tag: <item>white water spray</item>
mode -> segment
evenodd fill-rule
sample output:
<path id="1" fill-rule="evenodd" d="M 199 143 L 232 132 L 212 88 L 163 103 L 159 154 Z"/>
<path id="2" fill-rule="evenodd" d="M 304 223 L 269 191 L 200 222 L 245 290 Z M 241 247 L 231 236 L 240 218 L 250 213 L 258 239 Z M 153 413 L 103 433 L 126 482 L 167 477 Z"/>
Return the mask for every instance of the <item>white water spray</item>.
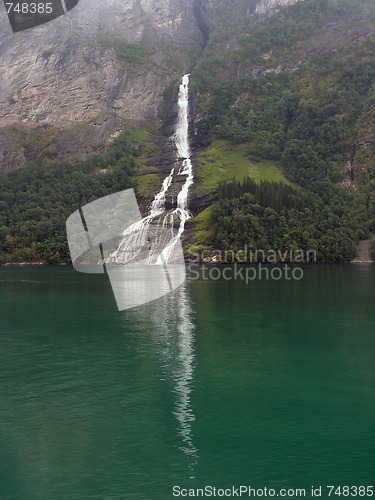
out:
<path id="1" fill-rule="evenodd" d="M 171 170 L 170 174 L 164 179 L 161 190 L 157 193 L 151 205 L 150 213 L 141 220 L 128 228 L 122 233 L 120 243 L 116 251 L 107 259 L 107 263 L 122 264 L 138 258 L 144 261 L 144 256 L 142 252 L 148 239 L 149 230 L 152 223 L 156 223 L 165 227 L 169 227 L 173 230 L 175 219 L 179 218 L 179 225 L 177 233 L 171 238 L 166 238 L 163 252 L 153 251 L 152 245 L 148 248 L 146 264 L 162 264 L 167 263 L 171 260 L 176 242 L 180 239 L 185 229 L 186 222 L 190 217 L 188 209 L 188 200 L 189 190 L 193 182 L 193 174 L 189 143 L 189 74 L 185 74 L 182 79 L 179 89 L 178 100 L 178 117 L 176 129 L 173 139 L 177 150 L 177 157 L 182 163 L 177 175 L 187 177 L 177 197 L 177 207 L 172 211 L 166 211 L 165 206 L 166 195 L 175 174 L 175 167 Z"/>
<path id="2" fill-rule="evenodd" d="M 174 221 L 174 214 L 178 215 L 180 222 L 178 232 L 170 241 L 159 257 L 157 263 L 162 265 L 162 257 L 166 263 L 170 260 L 176 241 L 180 238 L 184 231 L 186 222 L 190 217 L 188 209 L 188 198 L 189 190 L 193 182 L 193 177 L 192 164 L 190 156 L 189 137 L 188 133 L 189 97 L 189 74 L 185 74 L 180 85 L 178 99 L 178 118 L 176 130 L 174 137 L 178 158 L 182 159 L 182 164 L 178 175 L 185 175 L 186 179 L 182 188 L 177 197 L 177 207 L 172 213 L 170 219 Z"/>

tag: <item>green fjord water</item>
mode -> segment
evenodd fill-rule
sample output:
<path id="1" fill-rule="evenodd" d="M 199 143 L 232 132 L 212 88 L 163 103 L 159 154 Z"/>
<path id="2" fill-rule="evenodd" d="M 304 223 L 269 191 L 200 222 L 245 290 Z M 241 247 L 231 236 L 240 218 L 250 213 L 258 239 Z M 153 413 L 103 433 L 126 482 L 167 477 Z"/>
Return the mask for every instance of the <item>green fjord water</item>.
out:
<path id="1" fill-rule="evenodd" d="M 107 276 L 82 275 L 69 268 L 0 268 L 0 500 L 146 499 L 155 500 L 173 498 L 172 486 L 188 487 L 248 485 L 258 488 L 306 488 L 309 497 L 312 485 L 374 485 L 375 401 L 375 267 L 371 265 L 304 266 L 305 278 L 300 281 L 260 281 L 247 285 L 242 281 L 209 281 L 188 279 L 184 285 L 166 297 L 131 310 L 118 312 Z"/>

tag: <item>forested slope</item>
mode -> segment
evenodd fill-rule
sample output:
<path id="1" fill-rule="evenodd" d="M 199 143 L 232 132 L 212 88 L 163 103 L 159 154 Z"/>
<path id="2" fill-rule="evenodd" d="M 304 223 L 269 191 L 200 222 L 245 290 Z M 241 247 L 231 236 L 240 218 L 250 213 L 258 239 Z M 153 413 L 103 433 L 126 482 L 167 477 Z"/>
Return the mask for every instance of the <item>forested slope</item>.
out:
<path id="1" fill-rule="evenodd" d="M 84 205 L 101 197 L 130 187 L 137 167 L 137 160 L 142 151 L 137 146 L 134 134 L 124 133 L 116 139 L 106 152 L 98 153 L 83 161 L 74 163 L 68 162 L 53 162 L 47 158 L 41 158 L 20 169 L 0 177 L 0 264 L 11 262 L 43 262 L 52 264 L 69 263 L 70 259 L 65 230 L 66 221 L 70 214 Z"/>
<path id="2" fill-rule="evenodd" d="M 282 9 L 270 18 L 243 18 L 239 20 L 226 16 L 217 22 L 208 45 L 193 75 L 193 88 L 196 95 L 196 133 L 201 142 L 208 144 L 221 140 L 234 150 L 240 149 L 250 164 L 256 165 L 267 160 L 272 162 L 307 196 L 308 204 L 303 210 L 281 207 L 272 213 L 273 225 L 256 202 L 244 193 L 233 199 L 219 201 L 200 221 L 205 220 L 206 230 L 202 237 L 202 222 L 195 242 L 214 248 L 240 248 L 245 242 L 259 248 L 274 247 L 285 249 L 291 246 L 316 248 L 321 261 L 340 261 L 354 259 L 358 240 L 367 238 L 375 229 L 375 193 L 374 152 L 375 130 L 375 9 L 372 0 L 361 0 L 355 3 L 348 0 L 308 0 Z M 274 237 L 277 228 L 278 238 Z"/>

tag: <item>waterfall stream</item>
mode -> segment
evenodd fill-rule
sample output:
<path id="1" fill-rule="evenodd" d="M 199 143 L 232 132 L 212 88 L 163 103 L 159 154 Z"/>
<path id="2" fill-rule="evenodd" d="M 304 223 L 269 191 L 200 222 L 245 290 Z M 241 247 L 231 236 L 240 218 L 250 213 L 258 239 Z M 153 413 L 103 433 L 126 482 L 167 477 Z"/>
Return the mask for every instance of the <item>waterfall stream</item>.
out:
<path id="1" fill-rule="evenodd" d="M 164 264 L 173 260 L 173 253 L 176 243 L 184 232 L 186 221 L 191 217 L 188 208 L 188 198 L 189 190 L 193 183 L 193 174 L 189 143 L 189 74 L 185 74 L 182 78 L 178 95 L 178 116 L 175 134 L 171 137 L 175 144 L 177 152 L 177 157 L 182 163 L 177 173 L 174 167 L 163 182 L 161 189 L 155 196 L 150 208 L 150 213 L 141 220 L 133 224 L 122 233 L 120 242 L 117 248 L 105 262 L 109 263 L 120 264 L 132 261 L 150 264 Z M 167 210 L 165 206 L 166 194 L 176 175 L 186 177 L 185 181 L 177 196 L 177 207 L 173 210 Z M 150 233 L 156 231 L 158 235 L 156 245 L 150 241 Z M 177 218 L 179 222 L 178 229 L 174 229 Z"/>

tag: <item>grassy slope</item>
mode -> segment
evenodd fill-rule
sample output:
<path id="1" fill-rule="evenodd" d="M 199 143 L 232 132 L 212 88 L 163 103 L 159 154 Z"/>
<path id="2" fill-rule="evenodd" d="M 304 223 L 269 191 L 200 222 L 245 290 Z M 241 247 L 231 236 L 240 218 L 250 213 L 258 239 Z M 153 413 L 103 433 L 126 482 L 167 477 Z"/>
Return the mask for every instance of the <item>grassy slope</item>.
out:
<path id="1" fill-rule="evenodd" d="M 199 183 L 196 189 L 205 189 L 212 193 L 222 181 L 241 180 L 245 177 L 249 176 L 257 182 L 264 180 L 287 183 L 291 184 L 285 177 L 280 168 L 276 163 L 268 160 L 264 160 L 257 162 L 250 161 L 247 145 L 234 146 L 227 142 L 222 140 L 217 140 L 210 145 L 207 149 L 197 157 L 198 162 L 197 175 Z"/>
<path id="2" fill-rule="evenodd" d="M 147 131 L 144 129 L 133 129 L 132 142 L 140 148 L 140 156 L 136 159 L 137 167 L 137 173 L 135 177 L 134 187 L 137 195 L 140 199 L 149 199 L 155 185 L 161 184 L 163 177 L 159 172 L 156 159 L 160 153 L 159 149 L 153 138 L 152 133 Z"/>
<path id="3" fill-rule="evenodd" d="M 151 133 L 145 129 L 139 128 L 131 128 L 128 132 L 129 141 L 132 146 L 139 151 L 140 155 L 136 158 L 137 170 L 133 183 L 136 193 L 139 198 L 147 198 L 151 187 L 156 183 L 161 182 L 161 177 L 158 173 L 158 169 L 156 165 L 152 165 L 152 158 L 158 154 L 157 146 L 153 142 Z"/>
<path id="4" fill-rule="evenodd" d="M 221 140 L 216 140 L 200 155 L 196 159 L 195 185 L 193 189 L 196 194 L 201 194 L 214 193 L 220 183 L 224 181 L 229 181 L 235 179 L 241 181 L 248 176 L 255 180 L 258 184 L 262 180 L 278 182 L 282 182 L 291 185 L 293 184 L 286 179 L 279 165 L 275 162 L 268 160 L 262 160 L 257 162 L 251 161 L 248 155 L 248 145 L 233 146 L 228 142 Z M 195 224 L 193 235 L 195 245 L 207 245 L 211 235 L 210 223 L 211 211 L 211 206 L 198 214 L 194 219 Z"/>

